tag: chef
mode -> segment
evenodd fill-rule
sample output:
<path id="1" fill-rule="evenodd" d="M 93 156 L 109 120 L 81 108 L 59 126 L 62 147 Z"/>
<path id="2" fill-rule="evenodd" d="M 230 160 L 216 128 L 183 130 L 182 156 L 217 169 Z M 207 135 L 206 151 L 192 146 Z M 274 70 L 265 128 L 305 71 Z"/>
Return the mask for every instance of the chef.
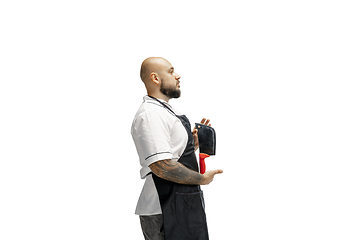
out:
<path id="1" fill-rule="evenodd" d="M 199 145 L 198 141 L 197 130 L 191 131 L 191 126 L 188 119 L 168 103 L 171 98 L 179 98 L 181 94 L 180 87 L 180 76 L 174 71 L 174 67 L 165 58 L 152 57 L 144 60 L 141 66 L 141 78 L 145 85 L 148 95 L 144 97 L 143 102 L 136 114 L 132 124 L 131 133 L 139 156 L 141 167 L 140 174 L 145 183 L 139 198 L 135 213 L 140 216 L 140 221 L 145 240 L 209 240 L 205 213 L 203 195 L 200 185 L 206 185 L 213 181 L 214 175 L 222 173 L 222 170 L 208 171 L 204 174 L 200 174 L 195 153 Z M 210 126 L 210 120 L 203 118 L 201 123 Z"/>

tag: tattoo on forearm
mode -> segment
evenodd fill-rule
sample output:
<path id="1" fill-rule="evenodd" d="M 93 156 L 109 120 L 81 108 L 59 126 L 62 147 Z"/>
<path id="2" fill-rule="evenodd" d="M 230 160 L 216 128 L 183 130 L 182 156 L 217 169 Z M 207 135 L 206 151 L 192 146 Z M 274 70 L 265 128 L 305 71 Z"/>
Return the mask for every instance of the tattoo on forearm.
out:
<path id="1" fill-rule="evenodd" d="M 149 166 L 154 174 L 157 176 L 166 180 L 182 184 L 193 185 L 199 185 L 204 181 L 204 177 L 201 174 L 186 167 L 182 164 L 176 161 L 168 160 L 163 160 L 154 163 Z"/>

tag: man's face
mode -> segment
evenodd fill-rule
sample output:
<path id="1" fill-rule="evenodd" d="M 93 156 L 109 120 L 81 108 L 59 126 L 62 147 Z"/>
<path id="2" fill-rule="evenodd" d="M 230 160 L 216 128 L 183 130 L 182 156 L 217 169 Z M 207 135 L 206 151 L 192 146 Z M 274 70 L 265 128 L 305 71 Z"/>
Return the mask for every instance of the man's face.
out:
<path id="1" fill-rule="evenodd" d="M 161 79 L 160 91 L 165 95 L 171 99 L 172 98 L 179 98 L 181 94 L 180 85 L 180 76 L 175 72 L 173 67 L 169 62 L 165 62 L 163 66 L 162 70 L 159 74 Z"/>

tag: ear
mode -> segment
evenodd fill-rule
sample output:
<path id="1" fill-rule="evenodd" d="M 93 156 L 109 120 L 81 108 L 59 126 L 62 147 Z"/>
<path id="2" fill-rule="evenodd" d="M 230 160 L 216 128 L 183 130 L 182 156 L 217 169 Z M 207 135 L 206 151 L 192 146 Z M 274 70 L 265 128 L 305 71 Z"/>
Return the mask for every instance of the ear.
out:
<path id="1" fill-rule="evenodd" d="M 150 74 L 150 77 L 151 81 L 155 83 L 156 84 L 160 84 L 160 79 L 157 73 L 153 72 Z"/>

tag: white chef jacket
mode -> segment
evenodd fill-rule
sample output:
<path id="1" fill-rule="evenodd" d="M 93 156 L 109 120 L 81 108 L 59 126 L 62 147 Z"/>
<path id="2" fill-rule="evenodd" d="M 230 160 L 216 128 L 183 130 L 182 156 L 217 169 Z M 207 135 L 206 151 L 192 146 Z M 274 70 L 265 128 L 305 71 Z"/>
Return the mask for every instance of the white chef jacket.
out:
<path id="1" fill-rule="evenodd" d="M 136 209 L 135 214 L 140 215 L 150 215 L 161 214 L 161 209 L 157 191 L 153 180 L 149 166 L 153 163 L 161 160 L 170 159 L 177 161 L 185 150 L 188 139 L 188 135 L 184 127 L 179 119 L 159 102 L 145 95 L 144 101 L 137 112 L 133 121 L 131 132 L 139 157 L 141 167 L 140 174 L 141 178 L 145 180 L 144 186 L 140 195 Z M 174 109 L 164 100 L 158 99 L 160 101 L 164 103 L 178 115 L 182 115 L 178 111 Z"/>

